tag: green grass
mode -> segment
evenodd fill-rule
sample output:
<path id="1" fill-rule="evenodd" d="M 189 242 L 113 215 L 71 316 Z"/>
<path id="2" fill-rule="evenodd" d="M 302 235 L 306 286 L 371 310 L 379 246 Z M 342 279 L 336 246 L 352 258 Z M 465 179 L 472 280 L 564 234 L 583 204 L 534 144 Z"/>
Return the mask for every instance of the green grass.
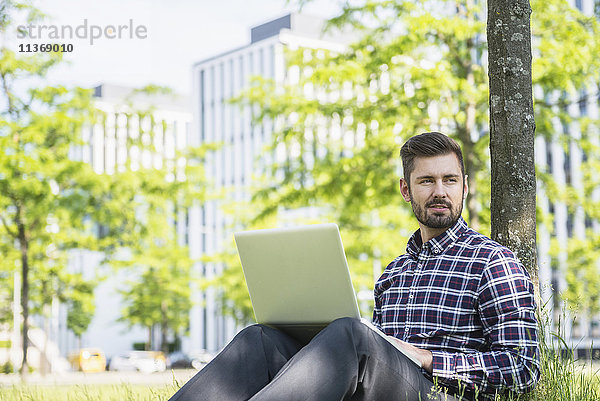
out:
<path id="1" fill-rule="evenodd" d="M 600 378 L 597 372 L 593 371 L 590 366 L 582 365 L 573 359 L 572 354 L 561 359 L 556 351 L 542 343 L 541 349 L 542 377 L 535 391 L 527 395 L 497 397 L 496 401 L 600 401 Z M 18 385 L 14 386 L 0 387 L 0 401 L 167 401 L 183 383 L 174 382 L 173 384 L 153 387 L 138 385 L 121 384 L 117 385 L 94 385 L 54 386 Z"/>
<path id="2" fill-rule="evenodd" d="M 120 385 L 90 385 L 60 386 L 34 386 L 20 385 L 8 387 L 0 387 L 0 401 L 160 401 L 167 400 L 175 393 L 178 388 L 177 384 L 153 387 L 137 385 L 118 384 Z"/>
<path id="3" fill-rule="evenodd" d="M 574 359 L 572 350 L 568 349 L 561 336 L 553 335 L 564 347 L 563 356 L 561 357 L 557 347 L 551 347 L 543 341 L 540 346 L 541 359 L 541 378 L 534 392 L 526 397 L 520 398 L 529 401 L 596 401 L 600 400 L 600 378 L 597 371 L 592 366 L 590 361 L 586 364 Z"/>
<path id="4" fill-rule="evenodd" d="M 573 351 L 564 340 L 565 336 L 559 323 L 558 333 L 548 332 L 550 323 L 547 312 L 538 313 L 539 325 L 540 344 L 539 349 L 540 353 L 541 377 L 534 391 L 526 395 L 497 397 L 495 401 L 600 401 L 600 377 L 598 370 L 594 369 L 591 362 L 579 361 L 574 358 Z"/>
<path id="5" fill-rule="evenodd" d="M 546 319 L 541 325 L 540 335 L 541 339 L 540 348 L 541 378 L 535 390 L 528 394 L 518 396 L 512 395 L 498 396 L 495 401 L 600 401 L 600 375 L 589 362 L 585 364 L 577 361 L 560 334 L 544 332 L 549 323 Z M 160 386 L 150 386 L 122 384 L 118 385 L 39 386 L 18 385 L 10 387 L 0 387 L 0 401 L 164 401 L 168 400 L 183 383 L 178 383 L 175 379 L 172 384 Z"/>

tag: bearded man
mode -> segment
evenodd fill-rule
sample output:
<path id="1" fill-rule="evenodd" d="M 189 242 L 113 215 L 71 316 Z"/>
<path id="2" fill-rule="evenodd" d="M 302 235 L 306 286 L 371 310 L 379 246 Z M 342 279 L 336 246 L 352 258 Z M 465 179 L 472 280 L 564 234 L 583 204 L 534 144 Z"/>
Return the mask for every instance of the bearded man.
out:
<path id="1" fill-rule="evenodd" d="M 401 149 L 404 177 L 400 181 L 401 195 L 410 204 L 420 227 L 408 241 L 407 251 L 389 264 L 375 285 L 373 324 L 406 352 L 420 362 L 420 368 L 392 345 L 358 320 L 349 318 L 336 319 L 307 344 L 301 344 L 278 330 L 260 325 L 251 326 L 241 331 L 223 351 L 174 395 L 172 401 L 211 400 L 296 401 L 375 400 L 417 401 L 428 400 L 493 400 L 496 394 L 521 393 L 531 390 L 539 378 L 538 342 L 533 285 L 525 269 L 510 250 L 469 228 L 461 214 L 468 189 L 461 149 L 454 140 L 439 132 L 430 132 L 411 137 Z"/>

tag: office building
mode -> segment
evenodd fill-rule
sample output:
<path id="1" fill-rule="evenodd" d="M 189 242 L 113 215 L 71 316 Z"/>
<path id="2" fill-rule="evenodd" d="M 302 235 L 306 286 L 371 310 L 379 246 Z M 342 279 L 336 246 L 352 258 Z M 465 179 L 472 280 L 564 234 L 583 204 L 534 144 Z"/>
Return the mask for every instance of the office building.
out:
<path id="1" fill-rule="evenodd" d="M 189 143 L 192 116 L 188 97 L 172 94 L 146 94 L 126 87 L 102 84 L 94 89 L 94 106 L 103 112 L 103 116 L 95 125 L 84 128 L 82 134 L 85 145 L 72 148 L 71 157 L 89 163 L 96 173 L 114 173 L 130 162 L 132 169 L 158 167 L 166 160 L 173 160 L 176 151 L 184 149 Z M 131 272 L 121 271 L 115 272 L 108 266 L 101 265 L 102 254 L 85 250 L 75 250 L 70 253 L 70 269 L 75 272 L 82 272 L 86 280 L 101 278 L 95 290 L 96 313 L 88 329 L 82 337 L 81 345 L 101 348 L 110 357 L 133 349 L 133 343 L 145 343 L 148 339 L 148 331 L 140 327 L 128 327 L 126 323 L 117 321 L 124 306 L 119 291 L 132 276 Z M 57 306 L 49 339 L 55 339 L 64 355 L 79 347 L 79 342 L 66 327 L 66 305 Z M 154 133 L 153 142 L 155 152 L 141 151 L 135 146 L 128 145 L 128 139 L 139 140 L 141 135 L 146 135 L 152 129 Z M 177 225 L 181 245 L 187 242 L 187 228 L 185 224 L 185 215 L 183 211 Z M 157 344 L 161 335 L 156 329 L 153 338 Z M 152 115 L 140 116 L 139 111 L 150 111 Z M 102 235 L 102 225 L 97 227 L 98 235 Z"/>
<path id="2" fill-rule="evenodd" d="M 222 145 L 206 162 L 206 172 L 216 189 L 228 190 L 235 201 L 248 200 L 252 175 L 260 172 L 278 156 L 272 152 L 264 152 L 263 147 L 271 142 L 272 122 L 257 124 L 252 121 L 252 109 L 228 102 L 250 84 L 251 78 L 257 76 L 272 79 L 279 83 L 292 82 L 298 77 L 285 66 L 284 49 L 302 47 L 341 50 L 344 46 L 341 37 L 322 33 L 323 19 L 300 14 L 290 14 L 251 28 L 251 43 L 247 45 L 199 62 L 193 66 L 193 112 L 194 118 L 192 144 L 217 143 Z M 214 351 L 223 347 L 240 328 L 232 318 L 222 316 L 219 305 L 220 298 L 213 289 L 197 293 L 196 306 L 191 317 L 190 350 L 205 349 Z M 232 219 L 223 212 L 218 201 L 211 201 L 189 211 L 190 227 L 197 228 L 190 231 L 192 257 L 203 255 L 212 255 L 221 251 L 232 235 Z M 223 265 L 218 263 L 201 263 L 199 268 L 204 276 L 210 278 L 222 273 Z"/>

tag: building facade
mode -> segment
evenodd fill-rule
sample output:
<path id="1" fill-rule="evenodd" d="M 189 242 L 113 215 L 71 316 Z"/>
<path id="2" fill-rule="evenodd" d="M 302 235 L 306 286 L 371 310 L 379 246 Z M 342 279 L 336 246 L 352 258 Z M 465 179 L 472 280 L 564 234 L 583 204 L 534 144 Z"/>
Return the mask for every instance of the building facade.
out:
<path id="1" fill-rule="evenodd" d="M 72 149 L 71 158 L 89 163 L 97 174 L 112 174 L 128 165 L 132 168 L 158 166 L 166 160 L 174 159 L 176 152 L 188 146 L 192 120 L 189 98 L 178 95 L 153 95 L 136 92 L 131 88 L 105 84 L 95 88 L 94 105 L 104 115 L 92 126 L 86 127 L 82 133 L 84 145 Z M 83 274 L 86 281 L 99 278 L 95 292 L 96 312 L 88 330 L 83 335 L 80 342 L 66 327 L 66 305 L 56 305 L 49 338 L 57 343 L 63 355 L 81 347 L 100 347 L 110 357 L 132 350 L 134 343 L 144 343 L 148 341 L 148 331 L 139 327 L 128 327 L 126 323 L 118 321 L 124 305 L 119 291 L 131 277 L 131 273 L 121 271 L 113 272 L 109 266 L 102 266 L 102 254 L 85 250 L 75 250 L 70 253 L 69 270 Z M 153 143 L 155 152 L 140 150 L 128 143 L 129 139 L 137 140 L 149 133 L 151 129 L 154 133 Z M 188 238 L 184 212 L 177 223 L 180 244 L 185 244 Z M 160 334 L 157 329 L 153 334 L 154 344 L 159 342 Z M 152 110 L 151 115 L 141 116 L 136 111 Z M 97 234 L 101 237 L 103 227 L 98 225 Z"/>
<path id="2" fill-rule="evenodd" d="M 248 201 L 250 196 L 249 190 L 253 176 L 260 172 L 278 157 L 274 152 L 265 152 L 263 148 L 271 142 L 272 122 L 253 123 L 251 107 L 233 104 L 229 101 L 240 94 L 250 83 L 252 78 L 258 76 L 274 80 L 278 83 L 293 82 L 294 77 L 285 66 L 284 49 L 301 47 L 339 49 L 344 48 L 339 38 L 322 35 L 323 19 L 299 14 L 289 14 L 251 29 L 251 44 L 199 62 L 193 66 L 193 112 L 194 118 L 192 144 L 219 143 L 221 147 L 208 158 L 206 165 L 206 173 L 217 191 L 222 190 L 230 193 L 233 201 Z M 212 351 L 220 350 L 240 328 L 233 319 L 222 316 L 216 291 L 211 289 L 197 292 L 196 307 L 191 314 L 189 350 L 206 349 Z M 192 257 L 221 253 L 233 234 L 232 219 L 221 209 L 222 201 L 210 201 L 189 211 L 190 238 Z M 210 278 L 221 273 L 224 267 L 221 263 L 200 263 L 198 268 L 203 276 Z"/>

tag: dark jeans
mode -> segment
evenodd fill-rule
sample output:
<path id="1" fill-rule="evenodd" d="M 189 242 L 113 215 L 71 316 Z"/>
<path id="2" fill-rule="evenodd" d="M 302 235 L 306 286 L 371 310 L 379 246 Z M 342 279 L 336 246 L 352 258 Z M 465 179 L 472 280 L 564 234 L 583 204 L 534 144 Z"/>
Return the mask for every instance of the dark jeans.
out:
<path id="1" fill-rule="evenodd" d="M 456 400 L 451 395 L 432 394 L 433 383 L 424 376 L 418 367 L 384 339 L 356 319 L 343 318 L 335 321 L 322 331 L 307 345 L 303 347 L 295 340 L 275 329 L 259 325 L 251 326 L 241 331 L 219 355 L 185 384 L 169 401 L 220 401 L 247 400 L 258 401 L 271 400 L 276 401 L 393 400 L 397 401 Z"/>

